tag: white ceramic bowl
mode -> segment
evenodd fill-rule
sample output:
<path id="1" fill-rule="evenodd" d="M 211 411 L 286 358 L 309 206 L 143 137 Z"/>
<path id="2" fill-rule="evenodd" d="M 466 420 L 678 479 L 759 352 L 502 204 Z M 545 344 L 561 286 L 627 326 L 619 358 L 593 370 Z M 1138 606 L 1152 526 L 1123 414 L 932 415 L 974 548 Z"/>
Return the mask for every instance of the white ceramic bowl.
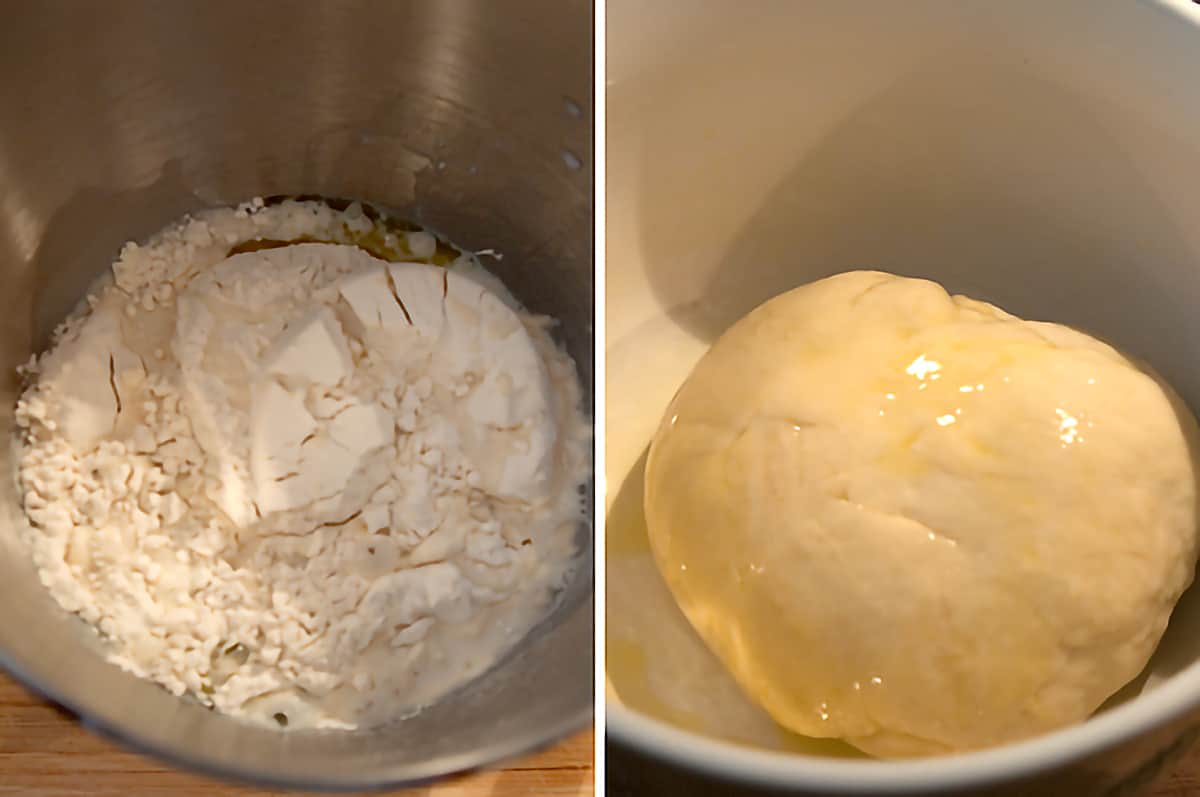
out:
<path id="1" fill-rule="evenodd" d="M 1200 733 L 1200 590 L 1187 593 L 1146 673 L 1086 724 L 1021 743 L 967 755 L 902 762 L 855 759 L 845 747 L 803 740 L 782 731 L 745 699 L 680 616 L 649 559 L 641 516 L 641 457 L 666 403 L 699 356 L 730 323 L 781 290 L 839 271 L 870 267 L 938 280 L 954 291 L 988 299 L 1022 316 L 1068 323 L 1097 333 L 1156 366 L 1195 409 L 1200 403 L 1200 137 L 1200 5 L 1178 0 L 1020 0 L 1004 3 L 921 0 L 887 4 L 703 0 L 669 5 L 610 0 L 608 10 L 607 403 L 609 735 L 615 754 L 655 760 L 639 777 L 725 793 L 733 787 L 807 794 L 1126 794 L 1149 780 Z"/>

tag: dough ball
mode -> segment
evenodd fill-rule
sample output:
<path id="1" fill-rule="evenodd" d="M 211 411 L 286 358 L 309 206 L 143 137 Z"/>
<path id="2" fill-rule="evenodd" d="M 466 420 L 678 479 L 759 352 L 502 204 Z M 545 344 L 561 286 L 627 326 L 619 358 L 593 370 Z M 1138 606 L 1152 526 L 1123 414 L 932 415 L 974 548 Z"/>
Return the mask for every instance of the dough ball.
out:
<path id="1" fill-rule="evenodd" d="M 936 754 L 995 746 L 1082 720 L 1143 668 L 1162 636 L 1174 604 L 1191 581 L 1197 555 L 1195 420 L 1167 387 L 1108 345 L 1064 326 L 1020 320 L 987 303 L 948 294 L 935 283 L 874 272 L 850 272 L 795 289 L 762 305 L 727 331 L 702 359 L 674 399 L 649 451 L 645 505 L 650 541 L 659 568 L 692 625 L 749 694 L 782 725 L 800 734 L 844 739 L 868 753 L 884 757 Z"/>

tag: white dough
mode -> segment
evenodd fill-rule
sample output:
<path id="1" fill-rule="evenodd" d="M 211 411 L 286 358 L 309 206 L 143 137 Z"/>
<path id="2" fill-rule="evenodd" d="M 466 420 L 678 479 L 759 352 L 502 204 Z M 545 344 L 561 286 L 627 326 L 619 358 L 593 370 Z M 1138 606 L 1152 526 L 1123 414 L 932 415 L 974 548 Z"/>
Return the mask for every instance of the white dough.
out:
<path id="1" fill-rule="evenodd" d="M 1197 550 L 1195 423 L 1187 409 L 1159 382 L 1109 346 L 1063 326 L 1023 321 L 988 304 L 949 294 L 934 283 L 873 272 L 849 272 L 796 289 L 765 303 L 728 330 L 704 356 L 675 397 L 653 442 L 647 464 L 645 510 L 656 563 L 689 620 L 746 692 L 783 725 L 804 735 L 845 739 L 868 753 L 886 757 L 943 753 L 998 745 L 1083 720 L 1143 668 L 1164 631 L 1171 609 L 1193 576 Z"/>

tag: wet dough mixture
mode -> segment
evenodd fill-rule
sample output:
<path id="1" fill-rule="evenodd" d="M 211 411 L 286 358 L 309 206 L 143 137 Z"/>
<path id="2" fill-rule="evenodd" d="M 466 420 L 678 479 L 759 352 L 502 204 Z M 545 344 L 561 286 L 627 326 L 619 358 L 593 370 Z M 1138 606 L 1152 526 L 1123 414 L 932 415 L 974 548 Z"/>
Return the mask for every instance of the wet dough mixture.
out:
<path id="1" fill-rule="evenodd" d="M 1162 635 L 1174 604 L 1192 579 L 1197 552 L 1195 421 L 1179 400 L 1152 376 L 1109 346 L 1061 325 L 1023 321 L 986 303 L 948 294 L 934 283 L 875 272 L 850 272 L 795 289 L 762 305 L 726 332 L 700 361 L 668 409 L 650 450 L 645 483 L 649 539 L 660 571 L 692 625 L 751 697 L 789 730 L 814 737 L 841 738 L 878 757 L 924 755 L 988 747 L 1081 721 L 1142 670 Z"/>
<path id="2" fill-rule="evenodd" d="M 25 369 L 31 381 L 19 403 L 21 481 L 34 561 L 55 599 L 105 635 L 114 663 L 220 710 L 277 727 L 365 728 L 411 713 L 483 672 L 543 617 L 571 572 L 590 447 L 575 365 L 549 338 L 550 320 L 526 313 L 472 255 L 453 252 L 428 233 L 389 226 L 356 204 L 340 211 L 316 202 L 255 203 L 205 213 L 168 228 L 144 245 L 129 244 L 83 307 L 58 329 L 53 347 Z"/>

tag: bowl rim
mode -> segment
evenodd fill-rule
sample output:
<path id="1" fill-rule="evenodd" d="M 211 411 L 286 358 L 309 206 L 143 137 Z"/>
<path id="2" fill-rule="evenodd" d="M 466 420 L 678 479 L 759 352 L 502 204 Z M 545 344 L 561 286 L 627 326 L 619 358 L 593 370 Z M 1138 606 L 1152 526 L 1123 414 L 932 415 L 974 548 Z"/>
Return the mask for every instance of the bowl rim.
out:
<path id="1" fill-rule="evenodd" d="M 1064 766 L 1154 730 L 1200 707 L 1200 661 L 1194 662 L 1147 692 L 1078 724 L 1032 738 L 984 750 L 944 756 L 890 761 L 827 758 L 759 749 L 685 730 L 627 707 L 610 694 L 607 704 L 606 727 L 615 739 L 684 768 L 751 786 L 820 788 L 826 794 L 860 794 L 866 791 L 881 795 L 931 791 L 953 791 L 1016 780 Z"/>
<path id="2" fill-rule="evenodd" d="M 590 700 L 576 710 L 535 731 L 499 738 L 486 747 L 411 764 L 364 769 L 331 771 L 329 776 L 295 775 L 282 770 L 239 766 L 206 754 L 201 750 L 185 750 L 174 748 L 151 735 L 132 731 L 116 719 L 93 713 L 57 690 L 45 685 L 0 651 L 0 670 L 32 695 L 66 710 L 83 730 L 97 735 L 129 751 L 144 755 L 181 771 L 251 787 L 333 793 L 364 790 L 377 791 L 413 788 L 437 782 L 447 777 L 474 773 L 548 748 L 593 723 L 594 705 Z M 587 611 L 587 600 L 576 610 Z"/>

